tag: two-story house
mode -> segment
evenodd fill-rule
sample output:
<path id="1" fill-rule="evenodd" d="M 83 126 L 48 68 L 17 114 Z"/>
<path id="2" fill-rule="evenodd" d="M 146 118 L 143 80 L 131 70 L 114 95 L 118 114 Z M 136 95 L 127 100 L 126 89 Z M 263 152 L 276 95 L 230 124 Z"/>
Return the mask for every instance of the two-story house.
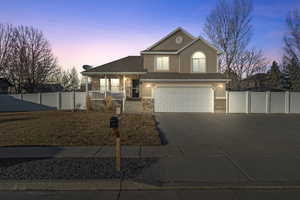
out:
<path id="1" fill-rule="evenodd" d="M 222 54 L 218 49 L 200 37 L 194 37 L 182 28 L 178 28 L 142 52 L 140 56 L 129 56 L 82 72 L 82 75 L 90 77 L 92 85 L 92 91 L 88 91 L 94 101 L 104 99 L 107 95 L 111 95 L 117 99 L 122 97 L 123 101 L 123 107 L 125 106 L 124 101 L 129 101 L 134 99 L 141 103 L 144 111 L 165 112 L 215 112 L 215 104 L 225 104 L 225 85 L 229 80 L 222 74 L 218 72 L 218 55 Z"/>

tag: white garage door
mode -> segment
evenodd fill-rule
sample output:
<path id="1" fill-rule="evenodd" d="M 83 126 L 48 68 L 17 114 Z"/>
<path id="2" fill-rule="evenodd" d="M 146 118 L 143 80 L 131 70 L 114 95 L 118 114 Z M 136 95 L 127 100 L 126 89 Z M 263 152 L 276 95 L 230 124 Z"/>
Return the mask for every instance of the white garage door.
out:
<path id="1" fill-rule="evenodd" d="M 214 97 L 212 88 L 206 87 L 157 87 L 154 92 L 154 108 L 155 112 L 214 112 Z"/>

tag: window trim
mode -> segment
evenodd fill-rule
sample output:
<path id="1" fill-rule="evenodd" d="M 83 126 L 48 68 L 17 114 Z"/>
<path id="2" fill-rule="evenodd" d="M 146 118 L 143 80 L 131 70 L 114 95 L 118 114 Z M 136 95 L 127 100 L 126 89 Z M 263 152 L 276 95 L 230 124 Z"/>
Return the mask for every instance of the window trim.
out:
<path id="1" fill-rule="evenodd" d="M 191 73 L 207 73 L 207 57 L 205 53 L 201 51 L 196 51 L 192 54 L 190 61 L 191 71 Z M 194 71 L 193 70 L 193 59 L 195 58 L 193 58 L 196 53 L 198 53 L 199 52 L 201 53 L 206 57 L 204 58 L 205 60 L 204 72 Z"/>
<path id="2" fill-rule="evenodd" d="M 157 55 L 159 56 L 154 56 L 154 59 L 155 71 L 166 72 L 170 71 L 170 56 L 165 55 L 161 56 L 162 55 Z M 168 59 L 168 69 L 158 69 L 158 63 L 157 65 L 158 61 L 158 58 L 161 57 L 167 57 Z"/>

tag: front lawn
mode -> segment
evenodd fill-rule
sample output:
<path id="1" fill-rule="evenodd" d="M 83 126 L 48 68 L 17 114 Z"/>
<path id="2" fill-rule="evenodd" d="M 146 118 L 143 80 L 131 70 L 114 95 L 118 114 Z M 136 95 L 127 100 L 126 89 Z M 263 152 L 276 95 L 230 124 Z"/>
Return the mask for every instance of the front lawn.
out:
<path id="1" fill-rule="evenodd" d="M 109 145 L 113 145 L 115 141 L 113 136 L 109 127 L 109 120 L 112 115 L 107 113 L 93 112 L 50 111 L 44 111 L 42 112 L 5 113 L 0 113 L 0 146 L 29 145 L 71 146 L 86 146 Z M 147 114 L 123 114 L 121 122 L 121 143 L 127 145 L 160 145 L 161 143 L 158 133 L 155 126 L 155 122 L 152 115 Z"/>

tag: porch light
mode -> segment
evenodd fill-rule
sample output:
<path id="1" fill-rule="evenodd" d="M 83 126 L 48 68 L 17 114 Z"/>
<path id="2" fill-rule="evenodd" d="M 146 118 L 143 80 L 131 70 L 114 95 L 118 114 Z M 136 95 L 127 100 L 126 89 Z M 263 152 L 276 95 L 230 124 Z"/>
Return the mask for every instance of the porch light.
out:
<path id="1" fill-rule="evenodd" d="M 146 87 L 149 88 L 151 87 L 151 84 L 147 84 Z"/>
<path id="2" fill-rule="evenodd" d="M 216 87 L 220 88 L 224 88 L 224 85 L 222 84 L 218 84 L 218 86 Z"/>

